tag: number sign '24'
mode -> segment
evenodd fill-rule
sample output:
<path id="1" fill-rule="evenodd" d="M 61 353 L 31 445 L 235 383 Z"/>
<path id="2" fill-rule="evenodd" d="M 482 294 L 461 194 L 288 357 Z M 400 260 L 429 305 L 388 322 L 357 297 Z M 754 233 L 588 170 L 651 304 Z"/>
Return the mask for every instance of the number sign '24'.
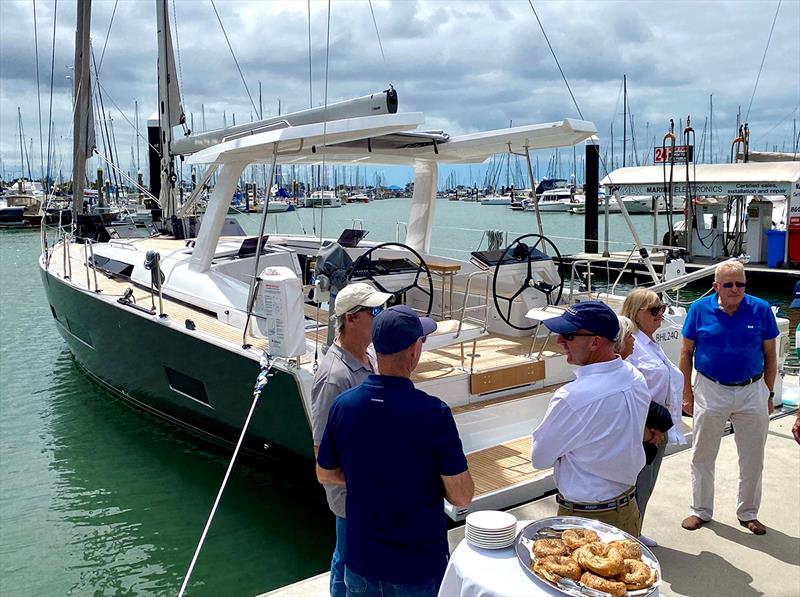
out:
<path id="1" fill-rule="evenodd" d="M 685 163 L 693 161 L 693 146 L 689 145 L 678 145 L 673 148 L 672 146 L 660 147 L 654 147 L 654 163 L 674 162 L 675 163 Z"/>

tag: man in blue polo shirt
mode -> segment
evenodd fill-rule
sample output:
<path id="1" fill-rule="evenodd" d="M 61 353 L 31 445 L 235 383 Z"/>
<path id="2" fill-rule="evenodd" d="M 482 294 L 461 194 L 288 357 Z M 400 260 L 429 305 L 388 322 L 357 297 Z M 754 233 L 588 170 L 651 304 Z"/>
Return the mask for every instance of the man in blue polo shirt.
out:
<path id="1" fill-rule="evenodd" d="M 370 376 L 359 386 L 340 395 L 333 404 L 318 453 L 317 476 L 321 483 L 347 483 L 347 547 L 345 555 L 345 582 L 348 595 L 436 596 L 449 555 L 443 498 L 458 506 L 466 507 L 472 500 L 474 486 L 450 409 L 444 402 L 415 388 L 409 377 L 419 361 L 426 335 L 434 331 L 437 325 L 430 318 L 420 318 L 406 305 L 398 305 L 380 313 L 373 322 L 372 337 L 380 374 Z"/>
<path id="2" fill-rule="evenodd" d="M 739 465 L 737 516 L 741 525 L 756 535 L 766 534 L 766 527 L 756 519 L 761 499 L 764 454 L 777 367 L 776 338 L 779 334 L 775 317 L 766 301 L 744 293 L 746 283 L 743 265 L 737 261 L 727 261 L 717 265 L 713 287 L 716 293 L 696 301 L 691 305 L 684 324 L 679 366 L 684 375 L 683 410 L 694 415 L 692 462 L 692 515 L 683 520 L 682 528 L 694 531 L 712 519 L 714 500 L 714 478 L 715 462 L 726 422 L 729 418 L 734 426 Z M 697 371 L 694 389 L 691 384 L 693 366 Z"/>

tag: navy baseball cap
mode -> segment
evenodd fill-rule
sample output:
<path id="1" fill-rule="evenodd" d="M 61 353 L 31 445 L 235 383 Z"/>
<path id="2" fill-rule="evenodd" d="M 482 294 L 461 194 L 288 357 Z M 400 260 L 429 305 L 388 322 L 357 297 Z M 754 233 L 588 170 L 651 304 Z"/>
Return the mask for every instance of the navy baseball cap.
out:
<path id="1" fill-rule="evenodd" d="M 572 334 L 581 329 L 587 330 L 595 334 L 614 342 L 619 332 L 619 320 L 614 311 L 607 304 L 597 301 L 585 301 L 570 306 L 562 316 L 544 320 L 544 325 L 553 332 L 560 334 Z"/>
<path id="2" fill-rule="evenodd" d="M 793 299 L 789 307 L 795 309 L 800 309 L 800 281 L 797 281 L 794 287 L 794 292 Z"/>
<path id="3" fill-rule="evenodd" d="M 397 353 L 406 349 L 419 339 L 432 333 L 437 327 L 436 322 L 428 317 L 419 317 L 410 306 L 401 304 L 385 309 L 372 322 L 372 340 L 376 353 L 387 355 Z"/>

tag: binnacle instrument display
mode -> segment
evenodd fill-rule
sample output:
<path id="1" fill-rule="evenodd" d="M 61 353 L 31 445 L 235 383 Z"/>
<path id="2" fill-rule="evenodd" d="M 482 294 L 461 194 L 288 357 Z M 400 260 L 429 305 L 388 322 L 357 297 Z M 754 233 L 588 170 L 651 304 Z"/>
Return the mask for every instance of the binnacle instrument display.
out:
<path id="1" fill-rule="evenodd" d="M 530 523 L 519 532 L 514 545 L 518 561 L 531 579 L 535 582 L 565 594 L 577 597 L 608 597 L 612 595 L 631 597 L 646 597 L 655 594 L 661 582 L 660 566 L 654 554 L 645 546 L 628 534 L 610 525 L 594 520 L 576 517 L 564 516 L 546 518 Z"/>

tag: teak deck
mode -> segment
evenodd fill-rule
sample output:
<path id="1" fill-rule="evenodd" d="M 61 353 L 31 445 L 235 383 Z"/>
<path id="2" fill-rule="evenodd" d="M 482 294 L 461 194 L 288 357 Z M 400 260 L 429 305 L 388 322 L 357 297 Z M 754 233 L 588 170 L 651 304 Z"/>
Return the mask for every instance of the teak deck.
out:
<path id="1" fill-rule="evenodd" d="M 513 440 L 472 453 L 467 456 L 469 469 L 475 484 L 475 497 L 530 480 L 542 474 L 547 474 L 550 469 L 543 471 L 533 469 L 531 462 L 531 437 L 527 436 Z"/>
<path id="2" fill-rule="evenodd" d="M 208 313 L 164 296 L 162 301 L 164 314 L 172 320 L 185 325 L 187 320 L 191 320 L 197 330 L 218 339 L 241 347 L 243 340 L 243 330 L 222 322 Z M 151 297 L 150 291 L 139 286 L 126 279 L 110 276 L 98 268 L 96 272 L 97 287 L 105 297 L 121 298 L 127 289 L 132 289 L 136 305 L 150 309 L 154 302 L 157 314 L 159 306 L 157 294 Z M 83 288 L 87 288 L 87 272 L 89 291 L 94 291 L 95 277 L 91 267 L 87 268 L 84 262 L 84 246 L 79 244 L 71 244 L 69 255 L 72 273 L 72 282 Z M 55 250 L 51 255 L 49 270 L 55 272 L 63 277 L 64 269 L 64 256 L 62 250 Z M 146 239 L 146 246 L 152 248 L 155 241 L 163 249 L 176 249 L 185 246 L 182 241 L 168 241 L 164 239 Z M 266 339 L 248 335 L 245 341 L 258 351 L 264 350 L 267 345 Z"/>
<path id="3" fill-rule="evenodd" d="M 530 348 L 530 340 L 526 338 L 513 338 L 493 334 L 482 337 L 474 341 L 459 343 L 436 350 L 424 352 L 414 376 L 414 381 L 422 381 L 467 373 L 462 367 L 462 349 L 466 368 L 473 362 L 473 373 L 531 363 L 527 355 Z M 170 298 L 163 296 L 163 311 L 170 319 L 183 323 L 190 319 L 195 325 L 196 329 L 216 338 L 242 346 L 242 330 L 222 322 L 212 315 Z M 154 302 L 158 310 L 158 296 L 152 297 L 150 291 L 137 285 L 126 279 L 110 276 L 97 268 L 96 277 L 98 287 L 106 297 L 121 297 L 127 289 L 132 289 L 136 304 L 149 309 Z M 84 244 L 70 244 L 70 261 L 72 272 L 72 282 L 94 292 L 95 277 L 92 268 L 85 267 Z M 141 250 L 145 248 L 168 252 L 183 249 L 186 245 L 184 241 L 161 238 L 116 240 L 113 244 L 133 244 Z M 63 251 L 59 248 L 51 253 L 49 268 L 62 276 L 64 271 Z M 306 316 L 327 323 L 327 314 L 307 304 L 304 308 Z M 266 348 L 266 340 L 248 335 L 245 342 L 260 350 Z M 544 354 L 548 357 L 561 351 L 555 342 L 550 341 Z M 317 336 L 316 330 L 311 329 L 306 331 L 306 337 L 313 342 Z M 327 332 L 323 328 L 319 333 L 320 340 L 324 341 Z M 533 350 L 535 355 L 541 346 L 537 343 Z"/>
<path id="4" fill-rule="evenodd" d="M 502 443 L 467 455 L 468 466 L 475 485 L 475 493 L 476 497 L 534 479 L 541 475 L 549 474 L 552 469 L 540 470 L 533 468 L 531 460 L 531 435 Z M 684 417 L 681 423 L 684 433 L 690 433 L 692 429 L 692 419 Z M 460 408 L 463 409 L 482 408 L 488 405 L 484 402 Z M 519 399 L 524 395 L 514 395 L 500 400 Z"/>

